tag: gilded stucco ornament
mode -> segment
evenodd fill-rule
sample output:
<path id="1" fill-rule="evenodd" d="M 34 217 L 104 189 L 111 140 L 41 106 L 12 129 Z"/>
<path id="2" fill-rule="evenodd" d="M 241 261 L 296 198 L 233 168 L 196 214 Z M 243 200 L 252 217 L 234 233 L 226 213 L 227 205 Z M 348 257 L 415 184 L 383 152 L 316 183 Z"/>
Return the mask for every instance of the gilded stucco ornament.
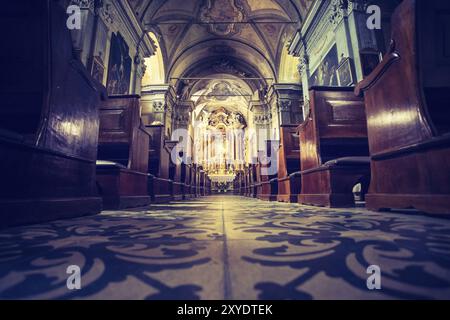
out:
<path id="1" fill-rule="evenodd" d="M 246 0 L 207 0 L 205 4 L 201 9 L 200 14 L 200 21 L 206 25 L 210 33 L 219 36 L 232 36 L 239 33 L 241 29 L 241 23 L 245 21 L 249 11 L 249 7 Z M 222 24 L 219 22 L 225 22 Z"/>

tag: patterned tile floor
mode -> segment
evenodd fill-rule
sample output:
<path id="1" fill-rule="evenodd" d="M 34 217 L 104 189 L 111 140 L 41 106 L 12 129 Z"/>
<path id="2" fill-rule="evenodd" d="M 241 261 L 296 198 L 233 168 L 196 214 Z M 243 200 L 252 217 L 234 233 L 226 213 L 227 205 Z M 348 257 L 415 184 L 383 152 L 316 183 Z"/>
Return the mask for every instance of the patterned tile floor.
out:
<path id="1" fill-rule="evenodd" d="M 375 213 L 360 209 L 335 210 L 280 203 L 273 203 L 233 196 L 212 196 L 193 200 L 124 211 L 104 212 L 100 215 L 16 228 L 0 231 L 0 298 L 7 299 L 289 299 L 450 299 L 450 220 L 402 213 Z M 82 271 L 81 289 L 72 291 L 66 287 L 68 265 L 79 265 Z M 378 265 L 381 269 L 381 290 L 368 290 L 366 268 L 371 265 Z"/>

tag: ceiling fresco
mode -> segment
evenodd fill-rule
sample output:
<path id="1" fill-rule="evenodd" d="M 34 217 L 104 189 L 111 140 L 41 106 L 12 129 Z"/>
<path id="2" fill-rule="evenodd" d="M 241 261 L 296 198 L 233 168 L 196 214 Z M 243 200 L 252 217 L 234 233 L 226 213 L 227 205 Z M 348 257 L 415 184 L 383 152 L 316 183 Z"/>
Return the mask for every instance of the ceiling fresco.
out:
<path id="1" fill-rule="evenodd" d="M 220 74 L 222 78 L 230 77 L 243 80 L 238 82 L 240 86 L 244 81 L 249 96 L 278 80 L 283 51 L 295 32 L 300 26 L 313 0 L 128 0 L 143 25 L 157 35 L 166 73 L 166 82 L 175 86 L 179 96 L 198 94 L 200 78 L 209 78 L 210 83 Z M 199 103 L 203 99 L 196 99 Z"/>

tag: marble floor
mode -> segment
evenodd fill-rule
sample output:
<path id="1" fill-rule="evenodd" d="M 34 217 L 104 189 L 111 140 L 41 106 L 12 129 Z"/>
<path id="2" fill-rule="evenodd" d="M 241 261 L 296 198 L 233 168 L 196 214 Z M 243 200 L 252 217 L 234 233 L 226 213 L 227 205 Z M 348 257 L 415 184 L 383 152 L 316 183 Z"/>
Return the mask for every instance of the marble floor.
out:
<path id="1" fill-rule="evenodd" d="M 340 210 L 309 207 L 296 204 L 272 203 L 235 196 L 212 196 L 192 200 L 123 211 L 104 212 L 100 215 L 9 229 L 0 231 L 0 299 L 450 299 L 450 220 L 407 213 L 376 213 L 357 208 Z M 67 289 L 67 268 L 72 264 L 81 268 L 81 290 Z M 367 267 L 377 264 L 381 271 L 381 290 L 367 289 Z"/>

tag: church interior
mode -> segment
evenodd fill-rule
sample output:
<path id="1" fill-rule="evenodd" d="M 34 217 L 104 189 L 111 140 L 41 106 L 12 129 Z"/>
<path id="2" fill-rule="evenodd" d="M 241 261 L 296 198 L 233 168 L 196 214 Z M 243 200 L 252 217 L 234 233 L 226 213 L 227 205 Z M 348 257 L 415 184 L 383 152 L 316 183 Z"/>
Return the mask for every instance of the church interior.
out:
<path id="1" fill-rule="evenodd" d="M 450 299 L 450 1 L 432 0 L 19 0 L 2 3 L 0 22 L 4 40 L 1 52 L 0 126 L 0 299 L 277 300 L 326 299 Z M 78 270 L 78 278 L 72 278 L 71 270 Z"/>

